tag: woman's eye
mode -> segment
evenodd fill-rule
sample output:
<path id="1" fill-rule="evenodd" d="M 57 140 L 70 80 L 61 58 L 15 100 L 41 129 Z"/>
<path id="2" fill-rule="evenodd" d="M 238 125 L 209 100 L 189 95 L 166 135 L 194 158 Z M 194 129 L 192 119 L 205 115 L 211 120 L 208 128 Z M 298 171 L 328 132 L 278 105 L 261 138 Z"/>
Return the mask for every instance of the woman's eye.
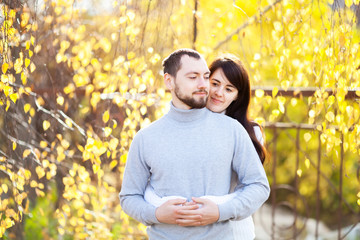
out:
<path id="1" fill-rule="evenodd" d="M 225 90 L 230 93 L 232 92 L 232 89 L 228 88 Z"/>
<path id="2" fill-rule="evenodd" d="M 191 76 L 188 78 L 192 79 L 196 79 L 196 76 Z"/>
<path id="3" fill-rule="evenodd" d="M 215 81 L 214 83 L 213 81 L 212 86 L 218 86 L 218 85 Z"/>

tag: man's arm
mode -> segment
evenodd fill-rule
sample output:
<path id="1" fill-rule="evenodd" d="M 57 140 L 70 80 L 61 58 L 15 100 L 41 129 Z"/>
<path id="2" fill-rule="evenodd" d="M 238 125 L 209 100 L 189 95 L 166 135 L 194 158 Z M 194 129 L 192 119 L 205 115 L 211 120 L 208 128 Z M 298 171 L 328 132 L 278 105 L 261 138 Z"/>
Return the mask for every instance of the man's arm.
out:
<path id="1" fill-rule="evenodd" d="M 143 143 L 142 137 L 140 131 L 134 138 L 131 144 L 127 158 L 123 179 L 121 191 L 119 195 L 120 199 L 121 206 L 125 213 L 132 217 L 138 221 L 146 225 L 150 225 L 156 223 L 160 223 L 157 219 L 155 214 L 156 208 L 150 204 L 145 201 L 143 196 L 150 174 L 149 166 L 147 165 L 143 156 L 144 153 L 142 149 Z"/>
<path id="2" fill-rule="evenodd" d="M 232 166 L 233 170 L 238 174 L 238 184 L 235 190 L 235 197 L 231 200 L 225 203 L 218 205 L 220 214 L 219 221 L 230 220 L 241 220 L 253 214 L 268 198 L 270 193 L 270 189 L 266 174 L 258 155 L 249 136 L 244 128 L 239 123 L 236 129 L 236 143 L 234 156 Z"/>
<path id="3" fill-rule="evenodd" d="M 169 200 L 157 208 L 144 200 L 144 194 L 150 175 L 149 167 L 143 157 L 143 152 L 142 148 L 143 145 L 141 133 L 136 135 L 132 142 L 128 155 L 126 166 L 125 168 L 121 191 L 119 195 L 121 206 L 125 213 L 132 217 L 136 220 L 146 225 L 150 225 L 161 222 L 161 223 L 176 224 L 176 220 L 180 217 L 177 211 L 182 210 L 194 210 L 199 207 L 196 205 L 181 206 L 187 201 L 183 199 L 179 199 Z M 198 219 L 198 215 L 193 215 L 191 219 Z"/>

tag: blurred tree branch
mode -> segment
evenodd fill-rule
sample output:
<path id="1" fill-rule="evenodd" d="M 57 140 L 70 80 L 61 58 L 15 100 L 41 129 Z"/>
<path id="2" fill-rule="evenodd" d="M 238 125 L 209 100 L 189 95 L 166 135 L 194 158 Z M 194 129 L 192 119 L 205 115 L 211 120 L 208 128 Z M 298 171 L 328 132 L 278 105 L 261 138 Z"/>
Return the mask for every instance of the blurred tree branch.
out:
<path id="1" fill-rule="evenodd" d="M 258 20 L 260 18 L 257 16 L 260 16 L 264 14 L 270 10 L 277 4 L 281 2 L 283 0 L 276 0 L 275 2 L 271 4 L 264 8 L 265 9 L 258 14 L 259 15 L 254 16 L 247 20 L 244 24 L 239 27 L 234 31 L 228 35 L 225 39 L 221 41 L 214 47 L 214 51 L 215 51 L 224 44 L 229 41 L 232 37 L 233 36 L 237 34 L 243 29 L 250 25 L 252 23 Z"/>

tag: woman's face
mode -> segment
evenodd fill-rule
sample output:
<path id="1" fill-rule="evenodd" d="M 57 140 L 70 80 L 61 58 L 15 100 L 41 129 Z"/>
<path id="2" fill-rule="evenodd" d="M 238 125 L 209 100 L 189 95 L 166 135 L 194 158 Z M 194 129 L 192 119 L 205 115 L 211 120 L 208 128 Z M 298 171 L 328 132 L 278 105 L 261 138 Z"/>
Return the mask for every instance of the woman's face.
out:
<path id="1" fill-rule="evenodd" d="M 233 86 L 225 76 L 222 69 L 220 68 L 219 68 L 211 75 L 210 80 L 210 87 L 209 98 L 208 98 L 206 107 L 210 110 L 214 112 L 220 113 L 227 109 L 228 106 L 236 99 L 238 95 L 238 91 L 235 86 Z"/>

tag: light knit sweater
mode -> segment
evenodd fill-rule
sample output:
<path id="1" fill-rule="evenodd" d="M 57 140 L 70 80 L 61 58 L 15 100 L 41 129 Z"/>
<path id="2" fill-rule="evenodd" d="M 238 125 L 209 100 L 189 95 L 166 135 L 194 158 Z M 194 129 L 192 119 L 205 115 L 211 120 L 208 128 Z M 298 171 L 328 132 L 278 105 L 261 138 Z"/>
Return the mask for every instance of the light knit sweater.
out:
<path id="1" fill-rule="evenodd" d="M 239 220 L 235 220 L 230 222 L 232 226 L 234 240 L 251 240 L 255 239 L 255 228 L 252 216 Z M 174 199 L 178 198 L 185 199 L 181 196 L 167 196 L 161 198 L 155 194 L 154 189 L 149 185 L 147 185 L 144 195 L 144 199 L 148 202 L 157 207 L 163 204 L 170 199 Z M 206 198 L 211 200 L 217 204 L 225 203 L 225 202 L 230 200 L 237 195 L 234 193 L 234 190 L 237 184 L 237 178 L 236 173 L 233 173 L 231 183 L 231 193 L 223 196 L 203 196 L 200 198 Z M 263 145 L 264 143 L 263 134 L 260 128 L 257 126 L 254 128 L 255 134 L 259 142 Z"/>
<path id="2" fill-rule="evenodd" d="M 135 219 L 149 226 L 147 230 L 150 239 L 158 240 L 167 239 L 184 239 L 233 240 L 233 230 L 229 220 L 236 219 L 243 219 L 254 213 L 268 198 L 270 190 L 266 175 L 257 154 L 247 133 L 237 121 L 221 114 L 213 113 L 206 109 L 180 110 L 171 105 L 169 113 L 146 128 L 139 131 L 131 144 L 125 169 L 120 198 L 121 206 L 126 213 Z M 196 227 L 184 227 L 159 223 L 155 216 L 156 207 L 144 201 L 144 192 L 148 182 L 156 194 L 161 197 L 170 196 L 183 196 L 189 200 L 193 197 L 208 195 L 221 196 L 226 194 L 230 191 L 231 174 L 232 170 L 236 172 L 241 187 L 236 188 L 235 197 L 224 203 L 218 204 L 220 216 L 218 222 L 206 226 Z"/>

